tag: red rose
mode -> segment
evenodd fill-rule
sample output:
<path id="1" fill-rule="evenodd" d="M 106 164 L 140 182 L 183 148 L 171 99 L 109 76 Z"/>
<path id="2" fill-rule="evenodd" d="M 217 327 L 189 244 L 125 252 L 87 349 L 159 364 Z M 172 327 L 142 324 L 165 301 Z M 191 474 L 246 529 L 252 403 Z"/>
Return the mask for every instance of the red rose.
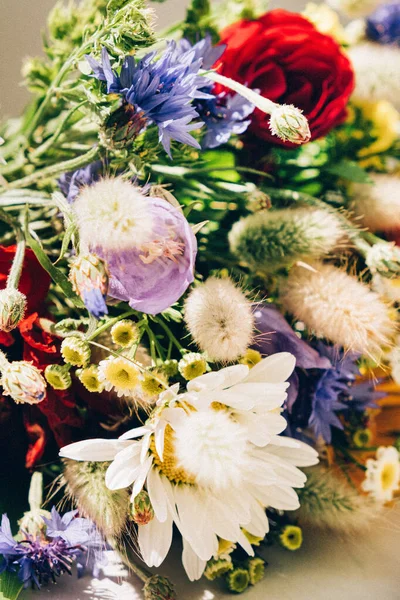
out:
<path id="1" fill-rule="evenodd" d="M 292 104 L 303 110 L 309 122 L 312 140 L 325 135 L 346 118 L 346 106 L 354 86 L 354 75 L 349 61 L 333 38 L 317 31 L 312 23 L 300 15 L 279 9 L 268 12 L 256 21 L 242 20 L 221 31 L 221 42 L 227 47 L 218 64 L 218 71 L 224 75 L 245 84 L 250 88 L 260 90 L 261 94 L 271 100 L 281 104 Z M 273 143 L 293 147 L 291 143 L 284 142 L 272 134 L 269 128 L 269 116 L 256 109 L 253 115 L 250 131 L 256 136 Z"/>

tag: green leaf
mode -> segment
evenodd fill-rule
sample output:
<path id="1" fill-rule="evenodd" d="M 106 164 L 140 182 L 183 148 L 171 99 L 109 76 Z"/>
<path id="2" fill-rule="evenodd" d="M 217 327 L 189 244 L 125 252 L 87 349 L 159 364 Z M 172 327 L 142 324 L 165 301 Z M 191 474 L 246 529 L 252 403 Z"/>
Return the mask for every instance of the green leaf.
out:
<path id="1" fill-rule="evenodd" d="M 74 303 L 77 308 L 86 308 L 83 302 L 75 293 L 70 282 L 64 273 L 52 263 L 40 244 L 30 233 L 28 223 L 28 210 L 25 225 L 25 235 L 27 243 L 34 253 L 40 264 L 48 273 L 52 279 L 63 291 L 66 297 L 70 299 Z"/>
<path id="2" fill-rule="evenodd" d="M 60 254 L 56 262 L 59 262 L 64 256 L 68 249 L 70 242 L 77 232 L 77 226 L 73 223 L 71 223 L 67 228 L 64 235 L 60 252 Z"/>
<path id="3" fill-rule="evenodd" d="M 325 171 L 329 173 L 356 183 L 371 183 L 371 180 L 367 171 L 366 171 L 359 165 L 355 162 L 348 160 L 343 160 L 335 165 L 331 165 L 325 168 Z"/>
<path id="4" fill-rule="evenodd" d="M 0 600 L 16 600 L 23 588 L 23 585 L 19 579 L 16 573 L 11 573 L 5 570 L 0 576 Z"/>

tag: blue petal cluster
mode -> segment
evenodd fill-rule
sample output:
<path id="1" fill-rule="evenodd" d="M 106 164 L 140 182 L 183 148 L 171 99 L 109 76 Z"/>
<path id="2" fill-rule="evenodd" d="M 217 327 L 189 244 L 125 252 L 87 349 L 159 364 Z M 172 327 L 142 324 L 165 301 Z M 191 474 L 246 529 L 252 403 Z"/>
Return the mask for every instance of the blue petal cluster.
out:
<path id="1" fill-rule="evenodd" d="M 67 199 L 69 203 L 73 202 L 79 193 L 80 189 L 85 186 L 92 184 L 100 179 L 104 170 L 104 164 L 100 159 L 83 167 L 75 171 L 63 173 L 58 180 L 58 184 L 61 191 Z"/>
<path id="2" fill-rule="evenodd" d="M 67 512 L 62 518 L 53 506 L 50 519 L 44 519 L 46 526 L 46 535 L 35 536 L 22 532 L 21 540 L 17 541 L 13 538 L 8 517 L 3 514 L 0 529 L 0 554 L 3 558 L 0 567 L 0 573 L 6 570 L 16 572 L 26 588 L 30 586 L 38 588 L 52 581 L 64 573 L 71 573 L 71 566 L 75 561 L 82 566 L 83 562 L 82 558 L 87 555 L 89 548 L 99 549 L 99 534 L 91 520 L 76 517 L 77 511 Z"/>
<path id="3" fill-rule="evenodd" d="M 366 33 L 368 38 L 382 44 L 395 44 L 400 45 L 400 1 L 395 1 L 390 3 L 384 4 L 377 8 L 377 10 L 368 17 L 366 23 Z"/>
<path id="4" fill-rule="evenodd" d="M 157 61 L 155 52 L 150 53 L 137 63 L 132 55 L 125 58 L 119 73 L 113 70 L 107 50 L 103 48 L 101 64 L 90 56 L 86 57 L 93 71 L 94 77 L 107 83 L 107 92 L 121 94 L 127 107 L 125 113 L 132 122 L 132 129 L 138 134 L 152 124 L 158 126 L 159 140 L 170 157 L 171 153 L 171 139 L 200 149 L 199 143 L 189 132 L 199 128 L 206 124 L 208 128 L 203 147 L 213 147 L 226 142 L 232 133 L 243 133 L 249 125 L 249 121 L 243 121 L 254 109 L 253 105 L 237 95 L 230 96 L 225 93 L 213 95 L 213 83 L 200 73 L 200 69 L 209 69 L 224 52 L 224 46 L 212 47 L 211 38 L 207 37 L 193 46 L 186 40 L 182 40 L 178 43 L 170 42 L 161 57 Z"/>
<path id="5" fill-rule="evenodd" d="M 286 416 L 290 435 L 294 437 L 304 437 L 303 431 L 310 427 L 316 436 L 320 436 L 329 444 L 332 439 L 332 427 L 343 429 L 342 424 L 336 413 L 347 410 L 363 411 L 369 407 L 375 407 L 375 401 L 386 395 L 375 391 L 373 382 L 357 383 L 357 377 L 361 375 L 358 364 L 359 355 L 354 353 L 345 353 L 340 349 L 319 342 L 312 346 L 299 338 L 276 308 L 269 306 L 257 308 L 255 314 L 256 326 L 260 334 L 270 334 L 257 344 L 257 349 L 263 353 L 268 354 L 285 351 L 292 353 L 296 359 L 296 368 L 289 380 L 290 384 L 286 406 Z"/>

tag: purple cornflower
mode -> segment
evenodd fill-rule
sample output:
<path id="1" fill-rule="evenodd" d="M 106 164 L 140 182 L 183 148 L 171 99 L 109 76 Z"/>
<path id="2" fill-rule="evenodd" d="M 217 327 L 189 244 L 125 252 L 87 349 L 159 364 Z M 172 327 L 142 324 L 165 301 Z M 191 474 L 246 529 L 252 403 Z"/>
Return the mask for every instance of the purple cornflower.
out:
<path id="1" fill-rule="evenodd" d="M 76 561 L 83 562 L 82 558 L 88 552 L 89 548 L 98 547 L 99 535 L 93 523 L 89 520 L 75 517 L 77 511 L 68 512 L 62 518 L 53 507 L 50 519 L 44 518 L 47 528 L 46 534 L 32 535 L 22 531 L 17 542 L 12 536 L 9 519 L 3 514 L 0 530 L 0 553 L 3 557 L 3 561 L 0 567 L 0 572 L 7 570 L 16 572 L 26 588 L 30 585 L 38 588 L 49 583 L 64 573 L 71 573 L 72 564 Z"/>
<path id="2" fill-rule="evenodd" d="M 400 45 L 400 1 L 394 1 L 380 6 L 367 18 L 366 25 L 366 33 L 368 38 L 382 44 L 395 44 Z"/>
<path id="3" fill-rule="evenodd" d="M 290 384 L 286 406 L 286 415 L 288 422 L 288 432 L 295 437 L 303 437 L 302 431 L 310 426 L 316 437 L 321 436 L 327 443 L 331 442 L 332 436 L 331 427 L 344 428 L 336 413 L 351 409 L 359 411 L 375 406 L 374 401 L 386 395 L 375 391 L 372 382 L 357 383 L 356 379 L 361 374 L 358 365 L 359 354 L 345 353 L 341 349 L 319 342 L 312 346 L 298 337 L 278 310 L 271 306 L 257 308 L 255 313 L 256 327 L 266 337 L 261 338 L 256 347 L 261 352 L 267 354 L 285 351 L 290 352 L 296 357 L 296 369 L 289 380 Z"/>

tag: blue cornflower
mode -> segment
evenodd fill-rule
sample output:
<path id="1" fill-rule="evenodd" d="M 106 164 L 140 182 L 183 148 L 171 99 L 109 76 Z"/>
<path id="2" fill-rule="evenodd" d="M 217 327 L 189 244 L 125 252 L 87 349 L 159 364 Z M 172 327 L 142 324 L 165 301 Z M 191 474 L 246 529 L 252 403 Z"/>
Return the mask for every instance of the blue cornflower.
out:
<path id="1" fill-rule="evenodd" d="M 76 517 L 77 511 L 68 512 L 62 518 L 53 507 L 50 519 L 44 518 L 47 528 L 46 534 L 32 535 L 22 531 L 17 542 L 12 536 L 9 519 L 3 514 L 0 530 L 0 553 L 3 557 L 3 561 L 0 567 L 0 572 L 7 570 L 16 572 L 26 588 L 30 585 L 38 588 L 52 581 L 64 573 L 71 573 L 72 564 L 76 561 L 81 565 L 83 556 L 87 554 L 89 548 L 99 548 L 99 535 L 93 523 L 89 520 Z"/>
<path id="2" fill-rule="evenodd" d="M 368 38 L 382 44 L 395 44 L 400 45 L 400 1 L 394 1 L 380 6 L 367 18 L 366 25 L 366 33 Z"/>
<path id="3" fill-rule="evenodd" d="M 108 120 L 107 129 L 113 133 L 112 137 L 114 143 L 132 139 L 153 123 L 158 127 L 159 140 L 170 157 L 171 139 L 200 149 L 199 143 L 189 132 L 199 128 L 206 124 L 208 129 L 203 143 L 203 147 L 214 147 L 227 141 L 232 133 L 244 133 L 250 122 L 244 120 L 254 110 L 254 106 L 236 94 L 231 96 L 223 92 L 217 95 L 213 93 L 214 84 L 201 74 L 201 70 L 208 69 L 217 61 L 224 51 L 224 46 L 213 47 L 209 36 L 192 46 L 187 40 L 182 40 L 178 43 L 170 42 L 161 57 L 157 61 L 155 52 L 150 53 L 138 62 L 131 55 L 125 58 L 119 73 L 113 70 L 107 50 L 103 47 L 101 64 L 90 56 L 86 57 L 93 71 L 94 77 L 107 83 L 107 93 L 121 95 L 124 103 Z"/>
<path id="4" fill-rule="evenodd" d="M 304 437 L 303 431 L 310 427 L 317 437 L 321 436 L 329 444 L 332 439 L 332 427 L 343 429 L 343 425 L 336 413 L 348 410 L 364 411 L 367 407 L 375 407 L 375 401 L 386 395 L 375 391 L 373 382 L 358 382 L 357 378 L 361 375 L 358 364 L 359 355 L 355 353 L 346 353 L 341 349 L 319 342 L 313 346 L 298 337 L 284 318 L 272 305 L 257 308 L 255 315 L 257 329 L 260 333 L 269 336 L 257 344 L 256 348 L 263 353 L 268 354 L 285 351 L 291 352 L 296 357 L 296 369 L 289 379 L 290 385 L 284 413 L 288 421 L 287 433 L 294 437 Z"/>

